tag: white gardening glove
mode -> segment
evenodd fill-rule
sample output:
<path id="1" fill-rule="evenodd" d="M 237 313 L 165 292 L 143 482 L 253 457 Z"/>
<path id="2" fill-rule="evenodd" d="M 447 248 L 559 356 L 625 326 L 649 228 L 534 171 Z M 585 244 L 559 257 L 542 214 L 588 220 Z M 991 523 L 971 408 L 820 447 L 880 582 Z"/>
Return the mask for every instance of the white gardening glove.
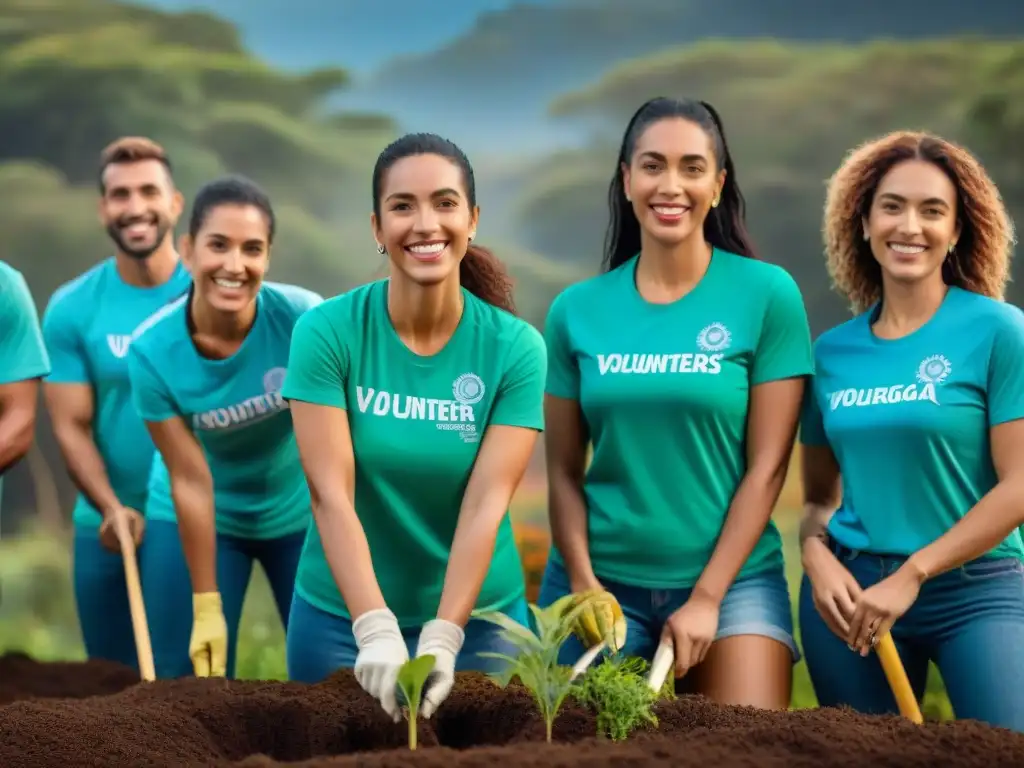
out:
<path id="1" fill-rule="evenodd" d="M 353 632 L 359 650 L 354 669 L 355 677 L 364 690 L 379 701 L 385 712 L 397 723 L 402 717 L 396 694 L 397 676 L 399 669 L 408 659 L 408 649 L 395 615 L 387 608 L 368 611 L 353 621 Z"/>
<path id="2" fill-rule="evenodd" d="M 434 669 L 425 685 L 420 712 L 424 718 L 429 718 L 450 693 L 454 683 L 454 675 L 456 659 L 462 647 L 465 637 L 463 629 L 454 623 L 438 618 L 425 624 L 421 631 L 415 656 L 432 655 L 436 658 Z"/>

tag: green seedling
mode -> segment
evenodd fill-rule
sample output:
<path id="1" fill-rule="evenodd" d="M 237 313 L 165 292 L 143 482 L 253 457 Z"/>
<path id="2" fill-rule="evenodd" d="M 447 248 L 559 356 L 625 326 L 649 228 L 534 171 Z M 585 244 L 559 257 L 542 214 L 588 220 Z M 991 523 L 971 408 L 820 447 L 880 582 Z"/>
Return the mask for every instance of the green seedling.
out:
<path id="1" fill-rule="evenodd" d="M 648 666 L 645 660 L 635 657 L 616 656 L 606 657 L 602 663 L 589 669 L 573 685 L 571 694 L 579 703 L 595 712 L 597 720 L 598 735 L 610 737 L 614 742 L 624 740 L 636 729 L 646 724 L 657 726 L 659 721 L 653 711 L 653 705 L 665 695 L 661 692 L 652 690 L 646 676 Z"/>
<path id="2" fill-rule="evenodd" d="M 553 723 L 564 700 L 571 690 L 574 673 L 572 668 L 558 663 L 559 650 L 570 634 L 573 623 L 589 604 L 586 600 L 573 605 L 578 596 L 569 594 L 543 610 L 534 604 L 529 606 L 536 625 L 536 633 L 500 612 L 474 613 L 474 617 L 488 621 L 501 627 L 501 636 L 517 649 L 515 656 L 498 653 L 481 653 L 480 655 L 504 661 L 506 668 L 490 676 L 500 687 L 506 687 L 515 677 L 531 692 L 545 721 L 547 743 L 552 741 Z"/>
<path id="3" fill-rule="evenodd" d="M 401 706 L 405 709 L 408 723 L 408 731 L 409 749 L 414 751 L 417 747 L 417 718 L 424 690 L 435 675 L 434 668 L 436 661 L 436 656 L 426 654 L 409 660 L 399 669 L 396 685 L 396 696 Z"/>

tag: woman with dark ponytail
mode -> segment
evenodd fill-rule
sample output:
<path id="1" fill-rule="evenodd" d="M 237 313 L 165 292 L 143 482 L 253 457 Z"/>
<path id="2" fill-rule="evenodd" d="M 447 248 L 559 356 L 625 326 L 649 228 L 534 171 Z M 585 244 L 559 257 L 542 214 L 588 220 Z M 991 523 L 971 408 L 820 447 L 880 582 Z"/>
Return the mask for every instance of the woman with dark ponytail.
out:
<path id="1" fill-rule="evenodd" d="M 280 391 L 288 361 L 292 329 L 303 312 L 322 301 L 321 295 L 297 286 L 267 281 L 277 221 L 269 197 L 256 183 L 242 177 L 228 176 L 211 181 L 198 192 L 180 250 L 193 281 L 185 296 L 159 310 L 136 328 L 127 359 L 134 406 L 156 446 L 146 498 L 147 546 L 139 562 L 143 585 L 157 597 L 147 606 L 157 677 L 235 677 L 237 630 L 254 562 L 262 564 L 286 630 L 298 561 L 312 516 L 309 490 L 303 480 L 291 417 Z M 189 579 L 173 578 L 184 570 Z"/>
<path id="2" fill-rule="evenodd" d="M 676 677 L 688 676 L 684 687 L 724 703 L 783 709 L 789 706 L 793 663 L 797 660 L 780 536 L 769 518 L 785 480 L 807 375 L 812 373 L 810 332 L 800 290 L 785 269 L 758 260 L 745 225 L 745 205 L 719 116 L 706 102 L 657 98 L 642 105 L 626 128 L 609 193 L 610 222 L 606 240 L 605 273 L 564 290 L 551 305 L 545 331 L 550 360 L 545 411 L 553 549 L 539 600 L 546 605 L 566 594 L 603 589 L 606 601 L 584 614 L 576 629 L 585 646 L 602 640 L 602 628 L 625 613 L 627 653 L 652 659 L 657 652 L 674 656 Z M 564 646 L 566 662 L 583 651 L 575 641 Z M 593 443 L 593 459 L 586 469 L 587 443 Z"/>
<path id="3" fill-rule="evenodd" d="M 302 461 L 312 496 L 315 519 L 299 567 L 287 642 L 289 677 L 306 682 L 320 681 L 340 667 L 353 667 L 360 683 L 396 721 L 401 717 L 395 694 L 397 669 L 412 655 L 434 655 L 436 675 L 425 691 L 422 713 L 428 718 L 451 691 L 455 669 L 492 670 L 495 662 L 483 654 L 511 652 L 494 625 L 469 617 L 474 609 L 498 610 L 527 625 L 524 579 L 507 510 L 542 429 L 546 352 L 541 333 L 513 314 L 510 282 L 500 263 L 485 249 L 471 245 L 479 218 L 472 167 L 458 146 L 431 133 L 401 137 L 381 153 L 373 173 L 371 226 L 380 253 L 388 256 L 391 276 L 325 302 L 301 320 L 295 332 L 284 394 L 291 404 Z"/>

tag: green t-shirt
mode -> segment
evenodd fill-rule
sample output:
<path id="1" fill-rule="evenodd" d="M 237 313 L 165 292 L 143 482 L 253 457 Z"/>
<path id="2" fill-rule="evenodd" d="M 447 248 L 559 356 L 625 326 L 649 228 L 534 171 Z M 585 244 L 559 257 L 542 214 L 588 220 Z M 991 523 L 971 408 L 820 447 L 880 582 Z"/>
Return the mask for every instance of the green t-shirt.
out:
<path id="1" fill-rule="evenodd" d="M 435 617 L 463 496 L 485 431 L 493 424 L 543 430 L 543 393 L 547 357 L 542 336 L 530 324 L 463 291 L 465 310 L 455 333 L 440 353 L 421 357 L 407 348 L 394 329 L 387 310 L 388 280 L 382 280 L 357 288 L 309 310 L 295 325 L 283 397 L 347 410 L 355 459 L 355 508 L 369 542 L 374 569 L 387 604 L 403 627 L 416 627 Z M 481 610 L 504 610 L 525 594 L 524 577 L 508 515 L 500 525 L 491 565 L 476 605 Z M 313 605 L 335 615 L 350 617 L 324 555 L 317 525 L 311 525 L 296 576 L 296 593 Z"/>
<path id="2" fill-rule="evenodd" d="M 686 588 L 695 584 L 712 554 L 732 500 L 746 470 L 746 431 L 750 388 L 761 383 L 813 373 L 810 333 L 801 293 L 790 275 L 780 267 L 715 249 L 707 273 L 689 294 L 670 304 L 646 302 L 635 287 L 636 257 L 614 270 L 567 288 L 551 304 L 545 330 L 549 353 L 548 394 L 579 402 L 594 446 L 583 489 L 588 511 L 589 551 L 597 578 L 653 589 Z M 770 523 L 740 574 L 756 573 L 783 563 L 778 529 Z"/>

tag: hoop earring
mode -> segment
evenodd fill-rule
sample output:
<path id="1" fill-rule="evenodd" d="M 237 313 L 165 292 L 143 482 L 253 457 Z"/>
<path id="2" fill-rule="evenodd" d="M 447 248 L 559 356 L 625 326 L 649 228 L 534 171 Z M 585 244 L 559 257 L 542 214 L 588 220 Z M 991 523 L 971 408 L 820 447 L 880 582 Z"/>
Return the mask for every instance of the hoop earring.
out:
<path id="1" fill-rule="evenodd" d="M 382 255 L 384 254 L 386 250 L 384 245 L 382 244 L 378 244 L 376 248 L 377 252 Z"/>

